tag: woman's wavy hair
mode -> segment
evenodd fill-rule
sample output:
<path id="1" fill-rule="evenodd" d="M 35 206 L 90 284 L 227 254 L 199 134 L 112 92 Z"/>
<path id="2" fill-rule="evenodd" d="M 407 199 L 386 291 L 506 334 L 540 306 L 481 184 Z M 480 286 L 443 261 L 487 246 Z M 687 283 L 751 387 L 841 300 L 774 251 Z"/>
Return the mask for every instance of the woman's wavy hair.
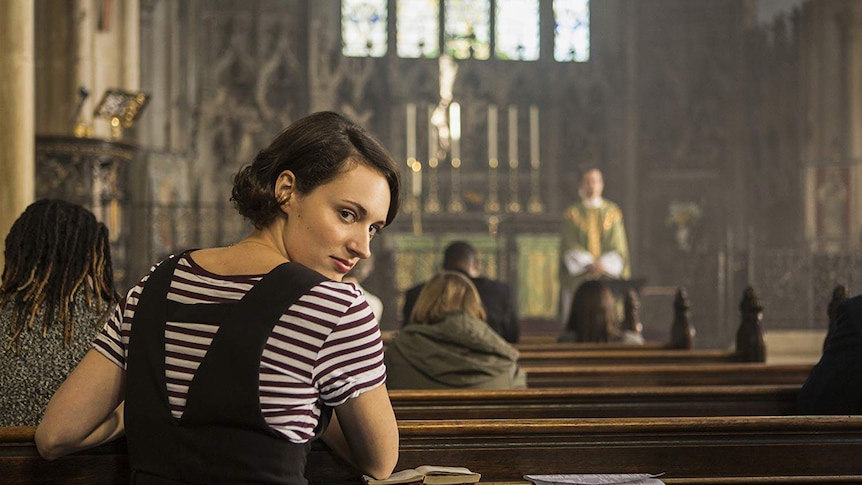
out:
<path id="1" fill-rule="evenodd" d="M 388 226 L 396 216 L 400 203 L 400 178 L 396 163 L 380 142 L 359 125 L 340 114 L 333 112 L 325 111 L 312 114 L 293 123 L 274 139 L 268 147 L 260 151 L 251 164 L 241 168 L 234 178 L 231 200 L 239 213 L 250 221 L 258 229 L 268 226 L 276 217 L 283 202 L 275 196 L 275 184 L 282 171 L 289 170 L 296 176 L 295 189 L 301 194 L 307 194 L 316 188 L 331 181 L 340 174 L 358 164 L 364 165 L 376 170 L 386 178 L 391 196 L 386 222 Z"/>
<path id="2" fill-rule="evenodd" d="M 30 204 L 13 224 L 5 240 L 5 264 L 0 285 L 0 309 L 12 304 L 13 317 L 6 342 L 7 349 L 13 347 L 20 353 L 20 337 L 23 331 L 32 329 L 41 310 L 41 332 L 44 337 L 55 322 L 63 326 L 64 346 L 69 346 L 75 330 L 74 300 L 77 293 L 82 290 L 88 306 L 105 309 L 98 326 L 102 325 L 120 297 L 114 285 L 108 230 L 87 208 L 58 199 L 43 199 Z"/>
<path id="3" fill-rule="evenodd" d="M 481 298 L 473 282 L 465 275 L 458 271 L 441 271 L 436 274 L 425 283 L 418 297 L 410 318 L 411 323 L 426 324 L 434 323 L 443 320 L 447 314 L 460 311 L 480 320 L 486 321 L 486 315 Z"/>

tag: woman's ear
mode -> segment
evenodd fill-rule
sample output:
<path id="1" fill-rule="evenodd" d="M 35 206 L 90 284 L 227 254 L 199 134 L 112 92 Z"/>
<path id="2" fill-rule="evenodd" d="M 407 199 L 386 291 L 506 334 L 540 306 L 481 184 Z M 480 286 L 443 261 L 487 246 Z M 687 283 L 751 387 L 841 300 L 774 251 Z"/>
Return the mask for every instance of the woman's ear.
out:
<path id="1" fill-rule="evenodd" d="M 280 174 L 276 180 L 274 188 L 274 195 L 279 202 L 282 210 L 286 209 L 295 190 L 295 186 L 296 178 L 292 171 L 286 170 Z"/>

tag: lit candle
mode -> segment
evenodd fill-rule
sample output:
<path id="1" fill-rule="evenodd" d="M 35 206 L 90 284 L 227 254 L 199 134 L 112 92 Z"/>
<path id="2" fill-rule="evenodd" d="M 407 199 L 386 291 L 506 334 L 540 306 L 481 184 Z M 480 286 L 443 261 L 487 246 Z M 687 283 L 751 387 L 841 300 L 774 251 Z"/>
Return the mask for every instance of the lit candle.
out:
<path id="1" fill-rule="evenodd" d="M 531 105 L 529 114 L 530 126 L 530 152 L 531 156 L 530 161 L 532 168 L 539 168 L 539 108 L 535 105 Z"/>
<path id="2" fill-rule="evenodd" d="M 451 147 L 452 160 L 460 159 L 460 142 L 461 134 L 460 111 L 460 105 L 456 101 L 450 104 L 449 108 Z"/>
<path id="3" fill-rule="evenodd" d="M 517 168 L 518 160 L 518 130 L 517 126 L 518 118 L 518 110 L 517 106 L 510 105 L 508 112 L 509 138 L 509 162 L 511 167 Z"/>
<path id="4" fill-rule="evenodd" d="M 406 153 L 408 161 L 416 158 L 416 106 L 413 102 L 406 105 Z"/>
<path id="5" fill-rule="evenodd" d="M 488 148 L 489 164 L 491 160 L 495 160 L 498 158 L 497 147 L 498 113 L 497 106 L 492 104 L 488 108 Z"/>

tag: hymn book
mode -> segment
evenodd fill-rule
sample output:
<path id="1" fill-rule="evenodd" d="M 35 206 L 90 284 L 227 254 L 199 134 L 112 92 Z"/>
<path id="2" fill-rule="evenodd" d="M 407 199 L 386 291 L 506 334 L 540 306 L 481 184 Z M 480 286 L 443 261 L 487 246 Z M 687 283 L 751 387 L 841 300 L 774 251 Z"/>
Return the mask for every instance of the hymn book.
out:
<path id="1" fill-rule="evenodd" d="M 412 469 L 408 469 L 393 473 L 389 478 L 379 480 L 363 474 L 363 480 L 366 485 L 419 485 L 423 484 L 434 485 L 454 485 L 471 484 L 479 482 L 481 474 L 473 472 L 467 468 L 463 467 L 458 467 L 427 465 L 423 465 Z"/>

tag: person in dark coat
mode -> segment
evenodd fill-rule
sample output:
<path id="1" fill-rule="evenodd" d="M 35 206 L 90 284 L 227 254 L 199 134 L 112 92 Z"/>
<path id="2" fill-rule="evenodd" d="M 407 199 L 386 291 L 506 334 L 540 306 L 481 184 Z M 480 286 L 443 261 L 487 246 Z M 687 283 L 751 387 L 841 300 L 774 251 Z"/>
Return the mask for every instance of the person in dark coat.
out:
<path id="1" fill-rule="evenodd" d="M 486 312 L 488 325 L 509 343 L 518 343 L 520 331 L 518 320 L 517 299 L 508 284 L 481 276 L 478 265 L 478 254 L 474 247 L 465 241 L 454 241 L 447 246 L 444 252 L 443 270 L 458 271 L 468 276 L 478 290 Z M 403 326 L 410 323 L 413 309 L 425 282 L 423 282 L 407 290 L 403 309 Z"/>
<path id="2" fill-rule="evenodd" d="M 798 409 L 800 414 L 837 415 L 862 414 L 862 294 L 844 302 L 838 306 L 835 329 L 827 335 L 822 356 L 809 375 L 798 395 Z"/>

